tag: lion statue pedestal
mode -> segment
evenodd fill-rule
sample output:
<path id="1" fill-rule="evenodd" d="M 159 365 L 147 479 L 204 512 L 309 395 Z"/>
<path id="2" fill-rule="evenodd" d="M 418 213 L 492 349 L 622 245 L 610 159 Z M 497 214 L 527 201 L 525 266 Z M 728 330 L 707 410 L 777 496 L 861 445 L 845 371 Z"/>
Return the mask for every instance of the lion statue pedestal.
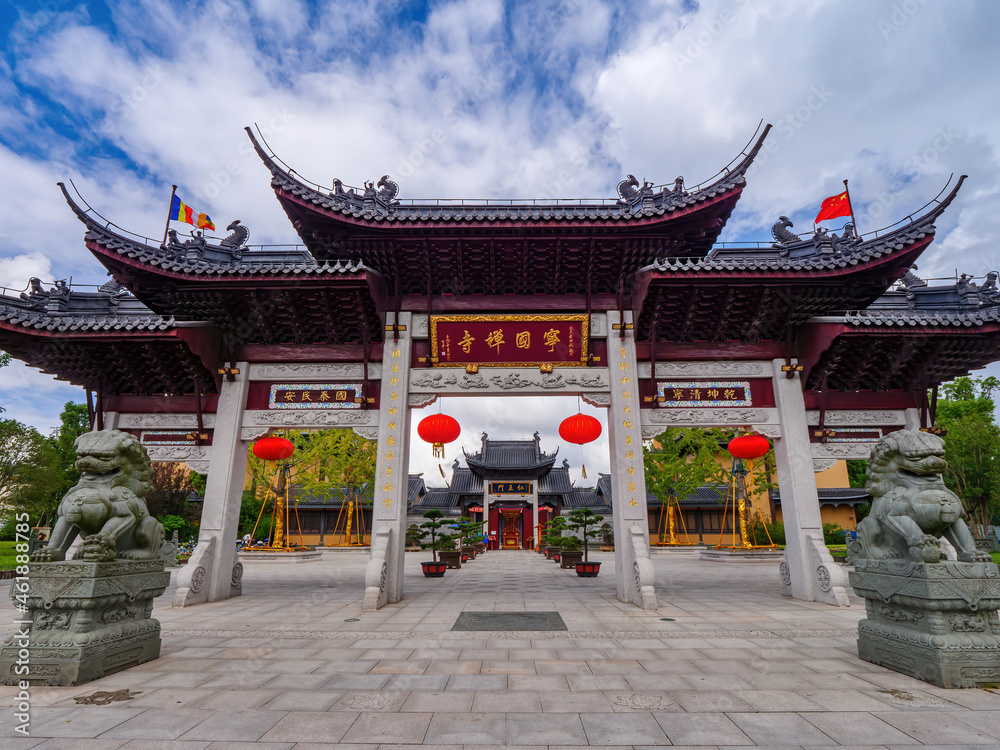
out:
<path id="1" fill-rule="evenodd" d="M 965 514 L 959 498 L 945 487 L 941 474 L 946 468 L 943 440 L 933 434 L 904 430 L 885 435 L 873 449 L 869 463 L 866 489 L 873 498 L 871 513 L 858 526 L 858 537 L 847 550 L 855 569 L 848 578 L 856 594 L 866 599 L 867 618 L 859 623 L 858 649 L 860 658 L 945 688 L 971 687 L 1000 681 L 1000 570 L 989 555 L 977 549 L 973 538 L 963 519 Z M 940 537 L 944 536 L 955 548 L 959 560 L 941 560 Z"/>
<path id="2" fill-rule="evenodd" d="M 88 432 L 77 438 L 77 466 L 82 478 L 59 504 L 58 518 L 47 546 L 34 551 L 27 574 L 12 583 L 11 595 L 22 615 L 18 631 L 8 637 L 0 651 L 0 684 L 14 684 L 24 680 L 33 685 L 79 685 L 159 657 L 161 624 L 151 617 L 154 598 L 165 592 L 171 577 L 164 569 L 164 534 L 162 525 L 147 513 L 144 497 L 150 490 L 151 467 L 145 450 L 134 436 L 115 430 Z M 65 560 L 67 550 L 78 535 L 83 533 L 83 544 L 75 560 Z"/>

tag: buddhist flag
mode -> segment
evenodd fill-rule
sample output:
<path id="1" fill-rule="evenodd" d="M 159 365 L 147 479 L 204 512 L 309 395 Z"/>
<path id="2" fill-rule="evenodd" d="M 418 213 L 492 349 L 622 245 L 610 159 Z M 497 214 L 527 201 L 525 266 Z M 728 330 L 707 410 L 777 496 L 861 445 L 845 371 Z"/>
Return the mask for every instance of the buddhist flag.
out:
<path id="1" fill-rule="evenodd" d="M 849 197 L 847 190 L 837 195 L 826 198 L 823 202 L 814 223 L 818 223 L 825 220 L 848 216 L 852 215 L 852 210 Z"/>
<path id="2" fill-rule="evenodd" d="M 203 229 L 206 228 L 214 231 L 216 227 L 208 215 L 204 213 L 197 213 L 189 206 L 182 202 L 178 196 L 174 195 L 172 199 L 172 204 L 169 216 L 169 220 L 174 221 L 181 221 L 198 227 Z"/>

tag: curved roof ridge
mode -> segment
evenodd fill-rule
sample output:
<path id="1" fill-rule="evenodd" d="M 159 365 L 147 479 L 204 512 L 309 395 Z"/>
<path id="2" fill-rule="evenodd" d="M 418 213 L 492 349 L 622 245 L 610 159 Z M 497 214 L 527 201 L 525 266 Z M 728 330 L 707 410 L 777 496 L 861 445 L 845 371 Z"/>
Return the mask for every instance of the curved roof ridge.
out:
<path id="1" fill-rule="evenodd" d="M 402 220 L 435 221 L 461 220 L 500 221 L 515 219 L 578 220 L 648 219 L 690 206 L 736 187 L 745 183 L 745 173 L 758 154 L 772 126 L 767 124 L 751 148 L 740 153 L 743 158 L 732 168 L 728 166 L 713 180 L 691 192 L 662 189 L 658 207 L 654 201 L 638 199 L 628 203 L 611 197 L 589 204 L 583 199 L 569 199 L 565 203 L 558 199 L 547 202 L 530 199 L 498 199 L 481 202 L 459 201 L 454 205 L 436 199 L 432 202 L 401 205 L 394 199 L 399 187 L 385 176 L 386 187 L 376 192 L 372 184 L 367 183 L 364 195 L 357 194 L 353 187 L 345 193 L 339 180 L 334 180 L 334 188 L 328 189 L 306 179 L 279 158 L 262 138 L 258 138 L 249 125 L 244 128 L 256 152 L 272 175 L 272 184 L 312 203 L 357 219 L 392 221 Z"/>

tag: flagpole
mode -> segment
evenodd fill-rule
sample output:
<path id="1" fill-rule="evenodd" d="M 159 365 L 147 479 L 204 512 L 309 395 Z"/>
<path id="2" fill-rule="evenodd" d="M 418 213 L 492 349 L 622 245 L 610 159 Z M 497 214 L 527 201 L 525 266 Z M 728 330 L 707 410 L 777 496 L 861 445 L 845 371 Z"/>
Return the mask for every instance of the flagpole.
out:
<path id="1" fill-rule="evenodd" d="M 851 218 L 854 225 L 854 232 L 856 237 L 860 238 L 861 234 L 855 217 L 853 208 L 853 204 L 851 200 L 849 191 L 848 186 L 848 181 L 846 178 L 843 182 L 849 205 L 851 212 Z"/>
<path id="2" fill-rule="evenodd" d="M 165 227 L 162 245 L 166 245 L 172 212 L 173 199 L 174 199 L 176 193 L 177 185 L 172 185 L 172 191 L 170 201 L 170 206 L 168 209 L 168 216 Z"/>

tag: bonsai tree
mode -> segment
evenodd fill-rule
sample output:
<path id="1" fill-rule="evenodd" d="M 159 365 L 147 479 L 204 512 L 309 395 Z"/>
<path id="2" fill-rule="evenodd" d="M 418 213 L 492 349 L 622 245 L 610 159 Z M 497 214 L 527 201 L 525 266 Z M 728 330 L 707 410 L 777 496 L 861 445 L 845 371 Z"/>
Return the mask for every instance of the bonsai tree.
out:
<path id="1" fill-rule="evenodd" d="M 564 551 L 569 552 L 574 552 L 579 551 L 583 542 L 579 537 L 571 535 L 559 538 L 558 546 Z"/>
<path id="2" fill-rule="evenodd" d="M 416 524 L 411 524 L 407 529 L 405 537 L 405 542 L 407 547 L 416 547 L 420 545 L 420 541 L 424 535 L 420 527 Z"/>
<path id="3" fill-rule="evenodd" d="M 557 516 L 548 522 L 543 540 L 547 546 L 561 546 L 561 541 L 563 532 L 570 528 L 566 518 L 561 516 Z"/>
<path id="4" fill-rule="evenodd" d="M 483 521 L 476 521 L 469 517 L 462 516 L 453 525 L 457 532 L 460 542 L 460 547 L 464 547 L 474 543 L 482 536 L 482 526 L 487 522 Z"/>
<path id="5" fill-rule="evenodd" d="M 601 540 L 605 546 L 612 547 L 614 546 L 614 533 L 613 526 L 609 523 L 603 523 L 600 527 L 600 532 Z"/>
<path id="6" fill-rule="evenodd" d="M 421 542 L 421 549 L 431 549 L 433 556 L 433 562 L 437 562 L 437 551 L 442 550 L 453 549 L 455 536 L 450 534 L 440 534 L 438 530 L 451 523 L 441 520 L 445 516 L 440 510 L 432 509 L 424 512 L 423 517 L 429 520 L 418 527 L 424 530 L 420 535 L 420 540 L 430 535 L 430 542 Z"/>
<path id="7" fill-rule="evenodd" d="M 588 556 L 589 548 L 589 539 L 598 537 L 603 534 L 601 527 L 597 527 L 597 524 L 604 520 L 603 516 L 598 515 L 588 508 L 578 508 L 570 513 L 569 518 L 569 526 L 572 530 L 580 532 L 580 538 L 577 540 L 582 542 L 584 553 L 584 562 L 589 562 Z"/>

